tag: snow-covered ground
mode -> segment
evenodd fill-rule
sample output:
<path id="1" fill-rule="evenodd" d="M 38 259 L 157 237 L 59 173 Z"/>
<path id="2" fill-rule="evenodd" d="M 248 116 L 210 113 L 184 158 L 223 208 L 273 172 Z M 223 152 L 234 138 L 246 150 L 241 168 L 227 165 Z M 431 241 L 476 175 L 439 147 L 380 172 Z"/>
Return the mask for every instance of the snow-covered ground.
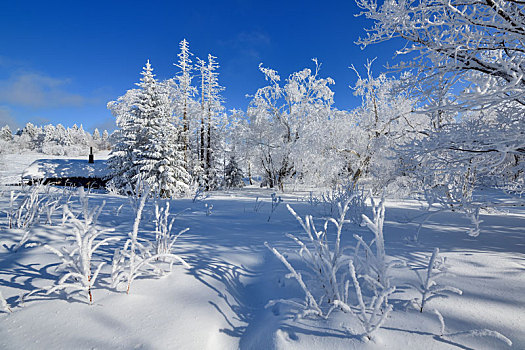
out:
<path id="1" fill-rule="evenodd" d="M 90 206 L 107 202 L 99 220 L 101 227 L 115 229 L 111 235 L 122 239 L 97 251 L 93 260 L 107 262 L 93 289 L 94 305 L 88 305 L 84 296 L 68 297 L 68 293 L 34 294 L 21 303 L 18 297 L 35 289 L 54 284 L 60 274 L 56 269 L 60 260 L 41 245 L 48 244 L 58 248 L 70 243 L 64 240 L 66 227 L 38 224 L 32 228 L 35 234 L 28 246 L 12 252 L 0 247 L 0 291 L 12 308 L 13 313 L 0 313 L 0 349 L 321 349 L 507 349 L 508 345 L 492 338 L 460 335 L 450 338 L 441 338 L 439 320 L 431 313 L 406 309 L 403 303 L 417 295 L 403 283 L 416 281 L 416 275 L 407 268 L 395 269 L 395 281 L 399 283 L 396 293 L 390 298 L 395 308 L 379 331 L 367 343 L 355 335 L 361 331 L 352 317 L 339 312 L 327 320 L 311 319 L 294 320 L 289 308 L 282 305 L 266 308 L 267 301 L 283 298 L 304 298 L 295 280 L 285 279 L 286 267 L 263 245 L 266 241 L 294 260 L 295 244 L 284 234 L 290 232 L 301 235 L 301 228 L 284 205 L 289 204 L 302 216 L 309 213 L 318 218 L 326 214 L 325 208 L 304 200 L 306 193 L 281 194 L 283 201 L 271 215 L 271 191 L 255 188 L 212 193 L 210 197 L 195 202 L 190 199 L 171 200 L 171 213 L 183 212 L 175 220 L 175 230 L 190 227 L 177 241 L 174 252 L 183 256 L 192 268 L 175 265 L 172 273 L 159 279 L 139 278 L 133 284 L 129 295 L 120 287 L 117 291 L 110 287 L 111 258 L 114 248 L 122 244 L 133 223 L 133 211 L 127 198 L 99 193 L 90 194 Z M 422 228 L 418 245 L 403 240 L 417 230 L 420 204 L 413 200 L 387 201 L 385 229 L 387 255 L 406 261 L 410 267 L 425 265 L 434 247 L 439 247 L 453 274 L 442 279 L 444 283 L 463 290 L 462 296 L 452 294 L 446 299 L 435 299 L 428 304 L 439 309 L 444 317 L 448 334 L 484 328 L 498 331 L 512 340 L 514 349 L 525 349 L 525 209 L 481 214 L 482 232 L 478 238 L 467 236 L 469 221 L 457 213 L 443 213 L 432 216 Z M 5 215 L 0 220 L 0 242 L 8 247 L 20 240 L 21 230 L 6 229 Z M 140 230 L 141 237 L 152 238 L 154 226 L 152 204 L 148 203 Z M 348 225 L 343 234 L 343 245 L 355 246 L 354 233 L 369 235 L 365 228 Z M 4 195 L 0 209 L 5 209 L 8 201 Z M 56 212 L 55 224 L 60 221 L 61 213 Z"/>

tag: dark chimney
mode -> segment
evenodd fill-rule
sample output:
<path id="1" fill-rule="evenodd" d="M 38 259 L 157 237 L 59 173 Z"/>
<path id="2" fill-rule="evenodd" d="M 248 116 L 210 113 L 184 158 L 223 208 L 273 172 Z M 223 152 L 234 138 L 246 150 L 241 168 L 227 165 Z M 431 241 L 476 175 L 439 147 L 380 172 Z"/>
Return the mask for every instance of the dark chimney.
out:
<path id="1" fill-rule="evenodd" d="M 94 157 L 92 147 L 90 147 L 90 152 L 89 156 L 88 163 L 94 163 Z"/>

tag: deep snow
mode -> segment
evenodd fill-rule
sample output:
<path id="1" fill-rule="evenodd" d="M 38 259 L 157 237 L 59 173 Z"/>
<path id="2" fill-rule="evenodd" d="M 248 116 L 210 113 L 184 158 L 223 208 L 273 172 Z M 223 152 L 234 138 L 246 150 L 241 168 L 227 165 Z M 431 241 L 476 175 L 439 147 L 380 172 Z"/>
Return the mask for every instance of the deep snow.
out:
<path id="1" fill-rule="evenodd" d="M 180 237 L 174 251 L 184 257 L 191 269 L 176 265 L 172 273 L 159 279 L 138 279 L 133 283 L 130 295 L 110 288 L 110 265 L 104 268 L 93 291 L 94 305 L 88 305 L 83 296 L 68 297 L 67 293 L 29 296 L 23 303 L 18 301 L 18 295 L 54 283 L 60 274 L 55 270 L 60 260 L 40 244 L 48 243 L 58 248 L 68 243 L 64 239 L 67 228 L 40 224 L 32 228 L 36 232 L 31 245 L 14 253 L 0 247 L 0 290 L 11 306 L 13 313 L 0 313 L 0 349 L 134 349 L 457 349 L 507 349 L 508 345 L 493 339 L 462 336 L 446 339 L 439 337 L 439 322 L 432 313 L 404 309 L 403 302 L 416 296 L 415 292 L 401 284 L 391 299 L 395 308 L 384 325 L 368 343 L 356 336 L 361 330 L 351 317 L 339 312 L 328 320 L 293 319 L 290 308 L 280 305 L 265 309 L 268 300 L 283 298 L 304 298 L 295 280 L 285 280 L 286 269 L 264 245 L 265 240 L 295 262 L 294 243 L 284 235 L 289 232 L 301 234 L 301 229 L 293 216 L 286 211 L 285 204 L 290 204 L 301 216 L 309 213 L 319 218 L 326 215 L 326 208 L 306 202 L 307 193 L 281 194 L 283 201 L 267 221 L 271 210 L 271 191 L 255 188 L 246 188 L 241 190 L 216 192 L 204 200 L 179 199 L 171 201 L 171 213 L 181 212 L 175 223 L 175 231 L 189 226 L 190 231 Z M 482 214 L 482 233 L 477 239 L 467 236 L 469 221 L 458 213 L 442 213 L 432 216 L 421 229 L 419 244 L 410 243 L 402 239 L 416 232 L 421 213 L 419 202 L 412 200 L 392 200 L 387 202 L 385 236 L 388 255 L 405 261 L 411 266 L 423 266 L 435 246 L 439 248 L 454 275 L 443 278 L 443 282 L 463 290 L 463 296 L 451 295 L 448 299 L 430 301 L 431 305 L 442 312 L 449 333 L 486 328 L 500 332 L 512 340 L 514 349 L 525 349 L 525 212 L 524 208 Z M 102 193 L 91 193 L 90 205 L 108 202 L 98 222 L 101 226 L 115 229 L 114 236 L 123 237 L 121 241 L 101 248 L 94 259 L 110 262 L 114 248 L 123 241 L 132 224 L 133 212 L 126 198 Z M 10 246 L 20 238 L 21 230 L 6 229 L 4 215 L 0 220 L 0 243 Z M 153 234 L 153 209 L 148 203 L 139 234 L 150 239 Z M 348 225 L 343 234 L 343 244 L 355 246 L 354 233 L 369 235 L 365 228 Z M 416 276 L 405 267 L 394 271 L 398 282 L 416 281 Z M 0 207 L 5 210 L 7 203 L 4 195 Z M 212 204 L 211 216 L 206 214 Z"/>

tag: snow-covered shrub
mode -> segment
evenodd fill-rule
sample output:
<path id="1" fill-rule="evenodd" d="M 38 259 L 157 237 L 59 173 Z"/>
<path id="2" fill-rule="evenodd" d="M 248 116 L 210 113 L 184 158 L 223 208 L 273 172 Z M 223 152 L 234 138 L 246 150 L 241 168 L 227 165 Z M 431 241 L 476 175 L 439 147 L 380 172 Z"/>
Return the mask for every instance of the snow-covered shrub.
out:
<path id="1" fill-rule="evenodd" d="M 422 270 L 414 270 L 419 280 L 419 285 L 409 284 L 421 294 L 421 297 L 412 300 L 412 304 L 422 313 L 427 302 L 433 299 L 446 297 L 446 294 L 442 294 L 445 292 L 452 292 L 461 295 L 462 291 L 454 287 L 439 285 L 436 280 L 448 273 L 445 264 L 445 260 L 443 257 L 439 257 L 439 249 L 435 248 L 426 268 L 426 272 L 423 276 Z"/>
<path id="2" fill-rule="evenodd" d="M 348 209 L 347 218 L 352 222 L 358 225 L 362 223 L 362 215 L 365 211 L 366 206 L 365 202 L 369 195 L 368 193 L 351 184 L 348 184 L 344 186 L 339 185 L 335 186 L 321 194 L 320 198 L 316 199 L 312 198 L 311 201 L 320 202 L 329 208 L 328 209 L 329 215 L 335 215 L 338 211 L 338 206 L 344 203 L 351 198 Z"/>
<path id="3" fill-rule="evenodd" d="M 180 231 L 175 235 L 171 233 L 175 217 L 169 220 L 170 214 L 169 210 L 170 206 L 168 201 L 163 209 L 159 207 L 158 203 L 155 203 L 155 234 L 156 238 L 154 246 L 155 252 L 158 255 L 170 254 L 173 246 L 179 236 L 189 230 L 189 228 L 186 228 Z"/>
<path id="4" fill-rule="evenodd" d="M 62 262 L 60 266 L 65 272 L 55 285 L 45 288 L 48 294 L 52 293 L 58 290 L 69 289 L 73 292 L 78 292 L 83 291 L 87 293 L 87 298 L 90 304 L 93 302 L 92 289 L 100 272 L 105 262 L 100 262 L 93 272 L 92 261 L 93 255 L 100 246 L 104 245 L 113 240 L 117 240 L 119 238 L 111 237 L 96 241 L 99 236 L 111 230 L 102 230 L 97 224 L 98 218 L 103 209 L 105 201 L 100 206 L 96 206 L 92 209 L 89 208 L 88 198 L 84 192 L 83 188 L 79 188 L 78 193 L 82 209 L 80 216 L 74 215 L 66 204 L 63 208 L 66 218 L 71 225 L 70 235 L 66 239 L 75 241 L 73 247 L 64 247 L 60 250 L 48 245 L 44 246 L 49 250 L 54 253 L 60 258 Z"/>
<path id="5" fill-rule="evenodd" d="M 357 306 L 350 304 L 349 291 L 349 281 L 347 281 L 345 287 L 344 300 L 335 300 L 334 305 L 340 308 L 343 312 L 351 314 L 357 317 L 362 327 L 364 336 L 370 339 L 373 332 L 380 328 L 383 323 L 392 309 L 392 305 L 388 304 L 387 302 L 389 295 L 395 291 L 395 287 L 391 287 L 388 289 L 384 289 L 377 295 L 372 298 L 366 303 L 352 260 L 349 263 L 349 271 L 355 291 L 358 303 Z M 387 307 L 383 309 L 383 304 Z"/>
<path id="6" fill-rule="evenodd" d="M 139 276 L 161 276 L 167 272 L 158 264 L 168 262 L 170 272 L 173 262 L 178 261 L 187 268 L 191 267 L 178 255 L 171 253 L 171 249 L 176 240 L 182 232 L 178 235 L 172 238 L 170 233 L 171 225 L 166 224 L 170 214 L 166 209 L 158 213 L 160 225 L 158 229 L 164 232 L 156 236 L 158 240 L 162 240 L 166 239 L 167 244 L 162 243 L 162 248 L 159 242 L 152 243 L 138 237 L 140 223 L 146 202 L 151 193 L 151 189 L 146 182 L 142 184 L 137 184 L 136 188 L 144 186 L 144 190 L 140 192 L 140 198 L 138 194 L 133 202 L 137 204 L 134 207 L 136 213 L 132 231 L 128 234 L 128 238 L 123 247 L 115 249 L 112 265 L 112 286 L 116 289 L 121 282 L 127 283 L 126 293 L 129 294 L 132 282 Z M 166 221 L 165 228 L 163 223 L 164 217 Z M 159 246 L 161 251 L 158 250 Z"/>
<path id="7" fill-rule="evenodd" d="M 302 239 L 290 234 L 286 235 L 297 243 L 300 248 L 298 253 L 309 271 L 303 273 L 307 280 L 280 252 L 264 243 L 286 267 L 289 272 L 286 277 L 295 279 L 305 294 L 305 301 L 287 300 L 273 300 L 266 307 L 279 303 L 284 303 L 301 309 L 300 317 L 312 315 L 327 318 L 333 312 L 337 310 L 353 315 L 360 323 L 363 329 L 363 335 L 370 339 L 373 332 L 379 329 L 393 307 L 388 302 L 388 297 L 396 290 L 392 282 L 391 268 L 402 265 L 401 261 L 388 261 L 385 252 L 383 234 L 383 228 L 385 208 L 383 200 L 376 204 L 371 198 L 374 216 L 372 220 L 363 214 L 363 219 L 369 229 L 373 232 L 375 237 L 370 243 L 366 243 L 362 237 L 353 235 L 358 240 L 353 261 L 343 254 L 344 250 L 341 246 L 341 236 L 344 224 L 352 221 L 346 219 L 350 204 L 358 194 L 354 194 L 342 204 L 338 203 L 339 216 L 326 220 L 322 229 L 317 230 L 312 216 L 307 215 L 304 220 L 288 205 L 288 209 L 300 224 L 307 235 L 307 239 Z M 335 242 L 331 243 L 328 239 L 328 227 L 330 223 L 336 227 Z M 352 284 L 358 302 L 355 306 L 351 301 L 349 289 Z M 358 275 L 354 263 L 358 263 L 359 269 Z M 348 266 L 348 271 L 343 271 L 344 266 Z M 376 245 L 375 252 L 372 245 Z M 368 289 L 363 289 L 363 284 Z"/>
<path id="8" fill-rule="evenodd" d="M 62 206 L 70 201 L 71 194 L 69 189 L 65 188 L 60 192 L 53 191 L 51 186 L 40 183 L 35 183 L 34 185 L 23 187 L 21 192 L 10 191 L 9 201 L 9 205 L 6 211 L 7 217 L 8 227 L 22 229 L 23 235 L 19 242 L 9 249 L 13 251 L 17 251 L 21 247 L 32 237 L 34 232 L 31 227 L 39 222 L 40 217 L 44 214 L 46 215 L 46 224 L 52 225 L 54 213 Z"/>
<path id="9" fill-rule="evenodd" d="M 295 278 L 307 296 L 304 305 L 294 301 L 279 301 L 297 306 L 301 305 L 304 310 L 301 315 L 305 316 L 313 314 L 322 317 L 327 317 L 334 308 L 333 301 L 338 300 L 343 300 L 343 295 L 346 287 L 344 280 L 345 276 L 340 271 L 346 260 L 342 253 L 341 238 L 343 225 L 348 222 L 346 215 L 351 198 L 349 198 L 343 205 L 339 205 L 339 217 L 326 220 L 321 230 L 316 229 L 312 215 L 308 215 L 303 219 L 287 204 L 287 208 L 300 224 L 307 236 L 304 240 L 292 234 L 286 234 L 299 245 L 299 255 L 308 268 L 307 276 L 310 277 L 308 281 L 304 281 L 302 275 L 288 262 L 286 258 L 275 249 L 265 244 L 287 268 L 290 273 L 285 277 Z M 336 227 L 335 243 L 328 242 L 328 226 L 330 222 Z"/>
<path id="10" fill-rule="evenodd" d="M 38 221 L 43 208 L 42 205 L 44 199 L 42 195 L 43 185 L 41 184 L 35 184 L 17 195 L 11 192 L 9 209 L 10 213 L 8 214 L 9 220 L 9 228 L 13 227 L 25 229 L 28 228 Z M 21 196 L 21 200 L 17 200 L 20 198 Z"/>

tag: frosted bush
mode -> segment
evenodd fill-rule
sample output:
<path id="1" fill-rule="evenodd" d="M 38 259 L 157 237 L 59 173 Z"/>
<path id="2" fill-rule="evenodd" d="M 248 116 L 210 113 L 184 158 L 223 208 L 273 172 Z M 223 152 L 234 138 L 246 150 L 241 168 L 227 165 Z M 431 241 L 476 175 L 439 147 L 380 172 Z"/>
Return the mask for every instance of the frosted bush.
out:
<path id="1" fill-rule="evenodd" d="M 117 240 L 119 238 L 110 237 L 96 241 L 99 236 L 110 231 L 100 229 L 97 224 L 97 220 L 103 209 L 105 202 L 100 206 L 96 206 L 92 209 L 89 208 L 88 198 L 82 187 L 78 191 L 80 201 L 82 208 L 81 215 L 81 219 L 71 212 L 68 206 L 64 206 L 64 211 L 67 222 L 71 223 L 71 230 L 67 239 L 75 241 L 72 247 L 63 247 L 60 251 L 49 245 L 44 246 L 49 250 L 57 255 L 61 260 L 61 267 L 65 272 L 59 280 L 56 285 L 45 288 L 48 294 L 52 293 L 58 290 L 68 289 L 74 292 L 78 292 L 82 291 L 86 293 L 89 303 L 93 303 L 92 289 L 101 270 L 105 262 L 100 262 L 95 269 L 92 265 L 92 258 L 97 249 L 113 240 Z"/>
<path id="2" fill-rule="evenodd" d="M 385 250 L 385 246 L 383 228 L 385 216 L 384 198 L 377 205 L 373 198 L 370 198 L 372 206 L 373 216 L 372 220 L 363 214 L 362 216 L 364 224 L 374 235 L 374 239 L 368 243 L 360 236 L 354 234 L 354 237 L 358 242 L 355 248 L 354 257 L 355 266 L 360 276 L 366 281 L 367 285 L 374 293 L 377 298 L 385 292 L 392 288 L 392 279 L 391 268 L 405 266 L 403 262 L 399 260 L 388 261 Z M 388 294 L 384 297 L 385 307 L 387 306 Z"/>
<path id="3" fill-rule="evenodd" d="M 165 262 L 169 263 L 169 271 L 171 271 L 172 265 L 176 260 L 186 267 L 191 268 L 184 259 L 178 255 L 171 253 L 171 250 L 176 240 L 185 230 L 181 231 L 177 236 L 171 236 L 171 223 L 168 223 L 169 215 L 169 205 L 163 209 L 158 209 L 156 214 L 157 224 L 156 242 L 152 243 L 138 237 L 139 229 L 143 213 L 147 200 L 151 193 L 151 188 L 145 183 L 140 183 L 135 187 L 143 189 L 135 195 L 133 201 L 136 214 L 132 230 L 128 235 L 128 239 L 122 248 L 117 248 L 114 253 L 112 265 L 112 286 L 116 289 L 121 282 L 126 283 L 126 293 L 129 294 L 132 282 L 139 276 L 162 276 L 167 272 L 158 264 Z"/>
<path id="4" fill-rule="evenodd" d="M 384 289 L 377 295 L 366 302 L 352 261 L 349 261 L 349 270 L 358 303 L 356 306 L 350 304 L 349 291 L 349 281 L 347 281 L 343 300 L 335 300 L 334 305 L 338 307 L 344 312 L 356 316 L 363 330 L 363 334 L 370 340 L 373 332 L 380 328 L 392 310 L 392 305 L 387 304 L 388 296 L 390 295 L 395 291 L 395 287 L 391 287 L 388 289 Z M 383 309 L 383 304 L 385 304 L 387 308 Z"/>
<path id="5" fill-rule="evenodd" d="M 433 299 L 440 298 L 445 298 L 446 296 L 445 292 L 452 292 L 461 295 L 462 291 L 454 287 L 442 285 L 438 284 L 437 280 L 448 273 L 445 265 L 445 261 L 443 257 L 439 257 L 439 249 L 435 248 L 433 253 L 426 268 L 425 274 L 422 274 L 422 270 L 414 270 L 419 280 L 419 285 L 409 284 L 421 294 L 421 297 L 412 300 L 412 304 L 421 312 L 423 312 L 426 303 Z"/>
<path id="6" fill-rule="evenodd" d="M 175 219 L 175 217 L 170 219 L 170 205 L 167 201 L 164 208 L 160 207 L 158 203 L 155 203 L 155 236 L 156 238 L 154 248 L 156 254 L 158 255 L 171 254 L 172 249 L 178 237 L 189 230 L 189 228 L 185 228 L 174 235 L 171 233 Z"/>
<path id="7" fill-rule="evenodd" d="M 366 243 L 361 236 L 353 235 L 358 241 L 355 251 L 354 261 L 345 256 L 341 244 L 341 238 L 344 224 L 350 222 L 346 217 L 351 203 L 358 194 L 354 194 L 345 200 L 344 204 L 338 203 L 338 216 L 325 221 L 322 229 L 318 230 L 311 215 L 302 218 L 288 205 L 288 209 L 301 225 L 306 236 L 305 240 L 290 234 L 286 235 L 295 241 L 299 247 L 298 253 L 308 270 L 299 272 L 288 260 L 285 256 L 276 249 L 265 243 L 272 252 L 285 266 L 289 272 L 285 277 L 295 279 L 298 283 L 305 295 L 305 300 L 274 300 L 267 304 L 267 308 L 280 302 L 299 309 L 298 317 L 315 316 L 327 318 L 337 309 L 356 318 L 362 327 L 364 335 L 369 339 L 374 331 L 381 327 L 393 307 L 388 303 L 388 297 L 396 290 L 392 283 L 391 268 L 403 264 L 398 261 L 388 261 L 384 247 L 383 228 L 385 209 L 383 200 L 376 204 L 372 198 L 373 220 L 363 214 L 362 219 L 373 233 L 375 238 L 370 243 Z M 333 224 L 336 230 L 334 243 L 328 240 L 328 224 Z M 350 286 L 353 286 L 358 303 L 354 306 L 350 299 Z M 374 294 L 369 297 L 362 288 L 363 282 Z M 358 263 L 360 270 L 359 276 L 354 266 L 354 262 Z M 348 265 L 348 271 L 342 268 Z"/>

